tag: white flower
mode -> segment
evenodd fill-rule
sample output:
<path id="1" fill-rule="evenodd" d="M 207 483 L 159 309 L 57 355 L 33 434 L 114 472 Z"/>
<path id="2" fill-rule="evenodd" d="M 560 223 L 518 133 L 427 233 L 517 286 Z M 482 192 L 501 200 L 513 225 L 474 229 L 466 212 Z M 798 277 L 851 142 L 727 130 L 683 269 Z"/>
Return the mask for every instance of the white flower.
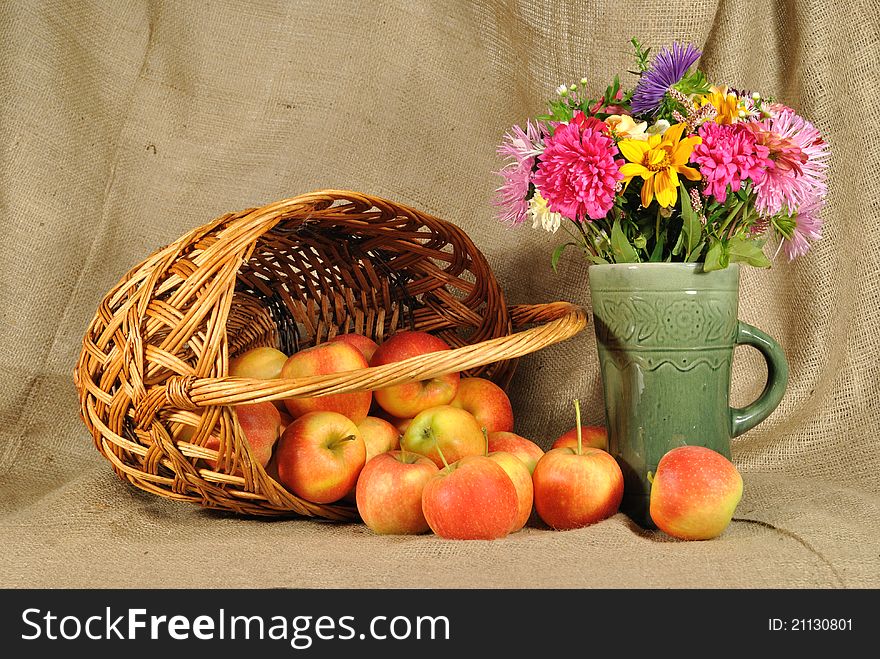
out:
<path id="1" fill-rule="evenodd" d="M 546 200 L 536 191 L 529 203 L 529 213 L 532 217 L 533 221 L 533 228 L 541 227 L 547 232 L 554 233 L 560 228 L 562 217 L 560 213 L 551 211 L 548 206 Z"/>
<path id="2" fill-rule="evenodd" d="M 563 84 L 561 84 L 556 90 L 558 94 L 563 96 L 568 94 L 568 89 L 567 85 Z"/>
<path id="3" fill-rule="evenodd" d="M 649 135 L 662 135 L 670 128 L 670 123 L 665 120 L 661 119 L 647 129 L 646 133 Z"/>

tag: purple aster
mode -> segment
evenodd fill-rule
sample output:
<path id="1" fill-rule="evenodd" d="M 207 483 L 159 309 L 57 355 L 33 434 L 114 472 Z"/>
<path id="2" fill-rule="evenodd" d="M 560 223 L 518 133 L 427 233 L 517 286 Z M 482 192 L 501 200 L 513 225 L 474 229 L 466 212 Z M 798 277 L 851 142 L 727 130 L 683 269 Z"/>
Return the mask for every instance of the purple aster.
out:
<path id="1" fill-rule="evenodd" d="M 665 46 L 654 59 L 650 67 L 642 73 L 632 96 L 631 103 L 632 113 L 636 115 L 653 114 L 657 111 L 668 89 L 679 82 L 694 63 L 701 56 L 701 52 L 691 44 L 684 46 L 674 41 L 671 50 Z"/>

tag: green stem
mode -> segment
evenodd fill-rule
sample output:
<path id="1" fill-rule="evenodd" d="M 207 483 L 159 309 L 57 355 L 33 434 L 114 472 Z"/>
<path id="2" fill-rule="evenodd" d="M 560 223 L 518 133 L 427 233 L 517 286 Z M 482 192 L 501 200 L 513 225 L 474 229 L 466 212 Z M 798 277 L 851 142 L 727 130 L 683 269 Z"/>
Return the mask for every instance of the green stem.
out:
<path id="1" fill-rule="evenodd" d="M 449 464 L 446 459 L 439 444 L 435 440 L 435 445 L 438 453 L 441 458 L 441 460 L 443 463 L 445 468 L 449 468 Z"/>
<path id="2" fill-rule="evenodd" d="M 484 437 L 485 447 L 485 457 L 488 457 L 489 453 L 489 442 L 487 429 L 484 427 L 481 428 Z"/>
<path id="3" fill-rule="evenodd" d="M 582 454 L 582 435 L 581 414 L 580 410 L 579 399 L 575 399 L 574 404 L 576 412 L 577 442 L 577 454 L 580 455 Z"/>

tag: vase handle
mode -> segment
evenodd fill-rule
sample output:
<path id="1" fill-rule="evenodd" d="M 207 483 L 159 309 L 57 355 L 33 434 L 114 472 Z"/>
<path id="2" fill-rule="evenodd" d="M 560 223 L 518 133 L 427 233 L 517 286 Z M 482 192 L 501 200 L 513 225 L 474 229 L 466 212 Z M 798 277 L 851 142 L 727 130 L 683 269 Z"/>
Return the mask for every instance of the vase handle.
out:
<path id="1" fill-rule="evenodd" d="M 730 408 L 731 430 L 731 437 L 736 437 L 751 429 L 764 420 L 773 412 L 782 400 L 787 386 L 789 369 L 783 349 L 773 338 L 755 327 L 739 320 L 735 344 L 740 345 L 747 345 L 757 348 L 762 354 L 766 362 L 768 371 L 766 384 L 762 393 L 754 402 L 743 408 Z"/>

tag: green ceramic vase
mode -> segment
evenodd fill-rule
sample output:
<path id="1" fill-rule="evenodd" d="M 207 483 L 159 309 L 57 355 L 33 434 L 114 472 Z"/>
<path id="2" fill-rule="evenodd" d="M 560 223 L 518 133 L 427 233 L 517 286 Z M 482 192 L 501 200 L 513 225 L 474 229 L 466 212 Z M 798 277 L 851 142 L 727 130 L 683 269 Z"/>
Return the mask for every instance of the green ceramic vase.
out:
<path id="1" fill-rule="evenodd" d="M 723 270 L 704 273 L 701 264 L 662 263 L 596 265 L 589 268 L 589 281 L 603 386 L 610 453 L 616 457 L 626 480 L 621 509 L 643 527 L 654 528 L 649 513 L 650 477 L 664 453 L 680 445 L 703 445 L 730 457 L 730 440 L 762 422 L 779 404 L 787 387 L 788 367 L 783 350 L 771 337 L 754 327 L 738 320 L 739 265 L 734 264 Z M 729 399 L 733 353 L 737 343 L 757 347 L 767 362 L 768 380 L 761 396 L 746 408 L 730 408 Z"/>

